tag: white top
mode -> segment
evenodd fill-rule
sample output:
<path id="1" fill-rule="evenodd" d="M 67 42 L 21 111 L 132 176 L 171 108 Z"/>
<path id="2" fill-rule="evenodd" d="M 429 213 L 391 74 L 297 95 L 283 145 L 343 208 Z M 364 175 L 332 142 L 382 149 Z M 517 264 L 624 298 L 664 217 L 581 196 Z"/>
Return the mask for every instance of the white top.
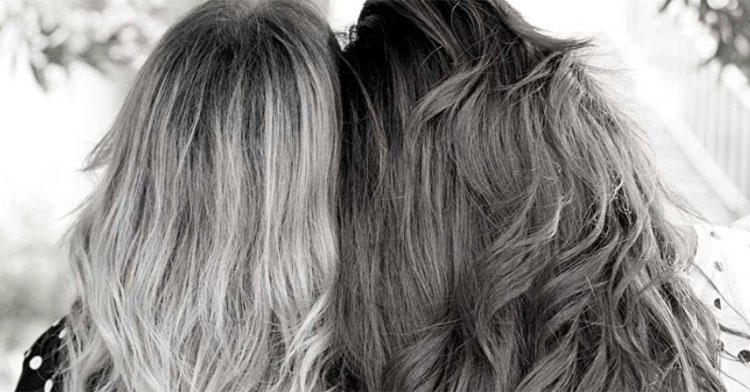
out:
<path id="1" fill-rule="evenodd" d="M 750 337 L 750 224 L 739 221 L 729 227 L 702 225 L 695 226 L 698 237 L 698 246 L 694 264 L 689 270 L 689 278 L 694 291 L 704 304 L 710 308 L 720 325 L 740 331 Z M 728 392 L 750 392 L 750 339 L 727 332 L 721 331 L 719 337 L 723 345 L 723 351 L 720 357 L 720 371 Z"/>

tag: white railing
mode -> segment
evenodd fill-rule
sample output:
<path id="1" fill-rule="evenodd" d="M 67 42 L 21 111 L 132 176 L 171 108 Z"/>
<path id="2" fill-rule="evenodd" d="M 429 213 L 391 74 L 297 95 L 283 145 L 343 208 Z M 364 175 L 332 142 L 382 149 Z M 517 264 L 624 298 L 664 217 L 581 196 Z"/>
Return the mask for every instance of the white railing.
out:
<path id="1" fill-rule="evenodd" d="M 673 97 L 675 111 L 682 125 L 678 140 L 689 159 L 698 162 L 697 169 L 715 189 L 717 195 L 729 210 L 738 217 L 750 213 L 750 85 L 746 76 L 733 65 L 722 67 L 714 61 L 705 64 L 715 46 L 715 41 L 699 22 L 694 11 L 679 4 L 674 4 L 662 14 L 657 13 L 663 0 L 629 0 L 627 10 L 627 31 L 649 64 L 656 68 L 666 88 L 670 90 L 668 96 Z"/>

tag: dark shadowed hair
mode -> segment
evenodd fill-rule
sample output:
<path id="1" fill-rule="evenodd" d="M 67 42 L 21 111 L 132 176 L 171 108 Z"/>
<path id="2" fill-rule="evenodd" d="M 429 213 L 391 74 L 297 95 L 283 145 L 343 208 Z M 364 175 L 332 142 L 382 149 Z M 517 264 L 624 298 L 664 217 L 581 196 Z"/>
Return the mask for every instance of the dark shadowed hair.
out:
<path id="1" fill-rule="evenodd" d="M 65 372 L 66 391 L 308 391 L 325 389 L 321 375 L 330 361 L 331 323 L 326 321 L 337 265 L 335 214 L 340 126 L 338 44 L 321 15 L 300 1 L 210 0 L 188 14 L 168 31 L 145 63 L 114 124 L 92 155 L 91 168 L 103 167 L 100 184 L 83 206 L 69 236 L 72 269 L 79 297 L 68 320 L 73 333 L 66 336 L 67 368 Z"/>
<path id="2" fill-rule="evenodd" d="M 688 286 L 685 271 L 692 259 L 695 244 L 689 236 L 668 222 L 664 214 L 669 201 L 644 148 L 640 130 L 597 83 L 582 56 L 588 43 L 550 38 L 535 30 L 502 0 L 399 1 L 371 0 L 366 3 L 344 55 L 350 66 L 343 71 L 344 126 L 341 183 L 341 262 L 336 297 L 337 339 L 341 365 L 337 381 L 351 389 L 417 391 L 723 391 L 717 372 L 716 323 Z"/>

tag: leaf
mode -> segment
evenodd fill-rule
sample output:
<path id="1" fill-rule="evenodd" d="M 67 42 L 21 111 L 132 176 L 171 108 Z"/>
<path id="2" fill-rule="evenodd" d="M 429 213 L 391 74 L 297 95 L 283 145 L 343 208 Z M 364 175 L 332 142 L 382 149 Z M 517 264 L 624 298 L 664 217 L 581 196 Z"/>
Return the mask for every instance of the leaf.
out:
<path id="1" fill-rule="evenodd" d="M 42 53 L 46 55 L 50 63 L 54 64 L 58 64 L 66 68 L 68 67 L 73 60 L 73 57 L 68 47 L 64 42 L 60 44 L 52 47 L 47 47 L 43 49 Z"/>
<path id="2" fill-rule="evenodd" d="M 670 5 L 672 2 L 672 0 L 666 0 L 662 5 L 659 10 L 660 13 L 664 12 Z"/>
<path id="3" fill-rule="evenodd" d="M 80 59 L 93 68 L 101 72 L 105 71 L 104 65 L 111 60 L 108 58 L 107 53 L 109 46 L 108 44 L 98 43 L 91 43 L 89 47 L 80 55 Z"/>
<path id="4" fill-rule="evenodd" d="M 38 67 L 33 64 L 30 64 L 32 72 L 33 75 L 37 83 L 45 92 L 49 92 L 49 85 L 47 80 L 44 74 L 44 70 Z"/>
<path id="5" fill-rule="evenodd" d="M 700 0 L 700 3 L 698 8 L 699 16 L 699 21 L 700 21 L 704 23 L 706 22 L 706 17 L 707 13 L 710 8 L 708 4 L 707 0 Z"/>

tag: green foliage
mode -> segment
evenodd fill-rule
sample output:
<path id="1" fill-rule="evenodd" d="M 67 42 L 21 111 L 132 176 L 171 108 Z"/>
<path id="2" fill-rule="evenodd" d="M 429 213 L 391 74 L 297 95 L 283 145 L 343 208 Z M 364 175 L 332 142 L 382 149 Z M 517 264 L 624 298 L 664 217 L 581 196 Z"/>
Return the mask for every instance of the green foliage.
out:
<path id="1" fill-rule="evenodd" d="M 682 0 L 686 6 L 697 9 L 700 22 L 708 28 L 717 41 L 717 47 L 711 59 L 718 60 L 722 65 L 733 64 L 750 77 L 750 0 Z M 674 0 L 666 0 L 662 7 L 663 12 Z"/>
<path id="2" fill-rule="evenodd" d="M 108 64 L 126 64 L 138 66 L 150 48 L 163 31 L 166 25 L 167 11 L 164 1 L 152 0 L 3 0 L 0 4 L 0 33 L 8 33 L 13 37 L 10 48 L 17 62 L 27 63 L 39 85 L 46 90 L 50 87 L 50 76 L 62 73 L 67 74 L 72 64 L 83 63 L 103 71 Z"/>

